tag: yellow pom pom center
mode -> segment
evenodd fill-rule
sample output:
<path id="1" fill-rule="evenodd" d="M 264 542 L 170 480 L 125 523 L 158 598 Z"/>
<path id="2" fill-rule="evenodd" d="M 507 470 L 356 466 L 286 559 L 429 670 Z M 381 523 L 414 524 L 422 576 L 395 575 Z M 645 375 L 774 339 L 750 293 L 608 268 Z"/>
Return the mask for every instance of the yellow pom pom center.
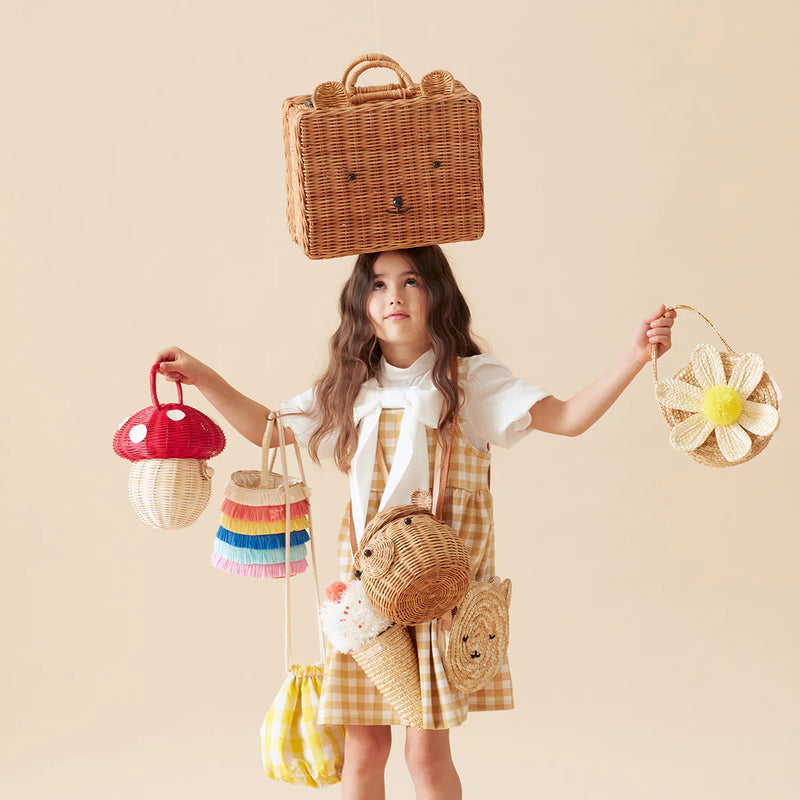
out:
<path id="1" fill-rule="evenodd" d="M 719 385 L 705 389 L 703 400 L 703 413 L 707 419 L 716 425 L 723 426 L 733 424 L 739 417 L 742 410 L 742 401 L 735 389 L 725 385 Z"/>

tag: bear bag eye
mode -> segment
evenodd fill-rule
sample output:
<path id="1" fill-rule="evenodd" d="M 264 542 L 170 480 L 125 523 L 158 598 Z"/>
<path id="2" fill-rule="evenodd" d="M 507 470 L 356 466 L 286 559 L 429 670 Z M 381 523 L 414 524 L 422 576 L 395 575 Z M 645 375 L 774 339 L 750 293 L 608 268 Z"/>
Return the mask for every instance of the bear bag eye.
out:
<path id="1" fill-rule="evenodd" d="M 462 639 L 462 642 L 466 642 L 467 641 L 469 637 L 468 636 L 464 636 Z"/>
<path id="2" fill-rule="evenodd" d="M 434 168 L 438 168 L 441 166 L 441 162 L 437 160 L 433 161 L 433 166 Z"/>
<path id="3" fill-rule="evenodd" d="M 495 638 L 495 635 L 493 634 L 491 635 L 489 635 L 489 639 L 491 640 Z"/>
<path id="4" fill-rule="evenodd" d="M 363 555 L 367 558 L 368 558 L 372 555 L 372 551 L 369 549 L 365 549 Z"/>
<path id="5" fill-rule="evenodd" d="M 356 174 L 354 173 L 350 173 L 347 175 L 347 179 L 350 181 L 355 181 L 356 179 Z"/>

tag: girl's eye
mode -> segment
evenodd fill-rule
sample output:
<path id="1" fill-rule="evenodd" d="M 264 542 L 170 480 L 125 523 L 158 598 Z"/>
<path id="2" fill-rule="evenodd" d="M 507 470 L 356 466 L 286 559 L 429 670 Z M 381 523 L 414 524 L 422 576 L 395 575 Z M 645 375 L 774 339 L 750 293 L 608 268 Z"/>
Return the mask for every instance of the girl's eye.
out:
<path id="1" fill-rule="evenodd" d="M 418 285 L 418 282 L 416 278 L 409 278 L 406 280 L 406 284 L 414 286 Z"/>
<path id="2" fill-rule="evenodd" d="M 384 287 L 384 283 L 381 281 L 376 281 L 373 288 L 375 289 L 379 289 Z"/>

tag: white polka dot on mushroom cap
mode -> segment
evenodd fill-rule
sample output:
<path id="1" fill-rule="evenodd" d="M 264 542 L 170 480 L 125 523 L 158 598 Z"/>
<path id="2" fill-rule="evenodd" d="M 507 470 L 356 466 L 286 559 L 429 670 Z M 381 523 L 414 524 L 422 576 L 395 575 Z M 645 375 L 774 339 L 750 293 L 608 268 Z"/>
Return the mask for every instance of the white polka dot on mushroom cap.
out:
<path id="1" fill-rule="evenodd" d="M 129 437 L 132 442 L 136 443 L 140 443 L 145 437 L 147 433 L 147 426 L 144 424 L 138 424 L 133 426 L 129 432 Z"/>
<path id="2" fill-rule="evenodd" d="M 182 410 L 178 409 L 171 409 L 166 412 L 166 414 L 171 420 L 178 421 L 185 418 L 186 414 Z"/>

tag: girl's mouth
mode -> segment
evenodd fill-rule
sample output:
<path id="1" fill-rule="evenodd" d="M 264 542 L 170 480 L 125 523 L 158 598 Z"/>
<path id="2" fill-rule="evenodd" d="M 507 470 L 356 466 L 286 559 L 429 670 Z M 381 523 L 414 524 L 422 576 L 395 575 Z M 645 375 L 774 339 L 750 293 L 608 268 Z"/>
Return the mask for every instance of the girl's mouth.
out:
<path id="1" fill-rule="evenodd" d="M 409 315 L 408 314 L 400 313 L 394 313 L 386 317 L 386 319 L 404 319 L 409 317 Z"/>

